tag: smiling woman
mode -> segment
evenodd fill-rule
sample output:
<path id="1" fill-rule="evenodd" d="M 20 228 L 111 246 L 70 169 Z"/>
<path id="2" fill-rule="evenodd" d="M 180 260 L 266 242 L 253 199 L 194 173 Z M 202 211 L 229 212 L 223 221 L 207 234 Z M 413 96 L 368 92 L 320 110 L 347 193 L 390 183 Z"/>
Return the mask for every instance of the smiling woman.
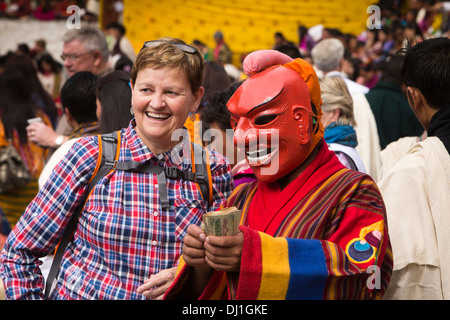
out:
<path id="1" fill-rule="evenodd" d="M 225 202 L 233 187 L 231 170 L 226 158 L 211 150 L 206 159 L 211 171 L 210 177 L 212 192 L 209 202 L 204 200 L 196 182 L 167 176 L 163 184 L 159 184 L 161 173 L 112 170 L 94 186 L 78 220 L 78 227 L 74 234 L 74 241 L 69 244 L 62 260 L 55 288 L 50 295 L 50 299 L 159 299 L 164 294 L 174 277 L 174 269 L 181 254 L 182 243 L 189 224 L 199 225 L 203 214 L 216 210 Z M 187 139 L 171 141 L 176 130 L 183 130 L 183 125 L 189 113 L 197 108 L 204 91 L 202 86 L 203 57 L 179 39 L 164 38 L 144 47 L 137 57 L 131 77 L 133 111 L 135 116 L 127 128 L 120 130 L 117 141 L 120 147 L 117 162 L 122 164 L 128 161 L 154 169 L 164 168 L 163 172 L 172 171 L 190 174 L 195 171 L 191 159 L 191 142 Z M 0 258 L 0 275 L 4 282 L 7 299 L 44 298 L 42 274 L 36 274 L 39 262 L 36 257 L 48 254 L 56 247 L 64 230 L 83 200 L 91 177 L 95 169 L 100 149 L 97 137 L 85 137 L 77 142 L 53 171 L 48 181 L 28 207 L 13 234 L 8 240 Z M 160 201 L 161 189 L 165 192 L 166 201 Z"/>
<path id="2" fill-rule="evenodd" d="M 131 84 L 133 92 L 132 100 L 133 110 L 136 121 L 136 132 L 152 152 L 160 153 L 171 149 L 179 141 L 172 141 L 172 135 L 175 130 L 182 128 L 189 114 L 197 110 L 204 92 L 201 82 L 203 70 L 203 59 L 199 52 L 194 48 L 177 39 L 165 38 L 157 41 L 149 41 L 145 43 L 139 54 L 131 74 Z"/>
<path id="3" fill-rule="evenodd" d="M 178 68 L 169 68 L 165 67 L 160 69 L 147 68 L 139 72 L 135 82 L 132 84 L 133 94 L 132 98 L 133 110 L 136 121 L 136 130 L 138 134 L 151 151 L 156 154 L 164 152 L 171 149 L 179 141 L 172 141 L 172 133 L 177 129 L 181 129 L 190 112 L 195 112 L 200 102 L 201 97 L 203 93 L 203 88 L 197 90 L 196 95 L 192 94 L 187 78 L 183 71 Z"/>

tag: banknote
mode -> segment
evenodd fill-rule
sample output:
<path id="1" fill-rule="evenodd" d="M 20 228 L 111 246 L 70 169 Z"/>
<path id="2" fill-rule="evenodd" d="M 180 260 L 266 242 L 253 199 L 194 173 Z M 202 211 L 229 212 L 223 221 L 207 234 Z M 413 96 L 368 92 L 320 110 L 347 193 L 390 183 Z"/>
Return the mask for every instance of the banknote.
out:
<path id="1" fill-rule="evenodd" d="M 241 210 L 239 210 L 235 207 L 228 207 L 220 210 L 206 213 L 203 217 L 202 228 L 205 234 L 213 236 L 229 236 L 237 234 L 239 231 L 239 225 L 241 213 Z"/>

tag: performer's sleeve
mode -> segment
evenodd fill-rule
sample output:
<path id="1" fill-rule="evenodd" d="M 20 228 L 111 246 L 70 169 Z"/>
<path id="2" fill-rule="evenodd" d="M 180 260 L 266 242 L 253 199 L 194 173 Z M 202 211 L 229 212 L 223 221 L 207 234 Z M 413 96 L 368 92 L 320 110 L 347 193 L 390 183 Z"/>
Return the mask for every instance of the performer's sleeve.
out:
<path id="1" fill-rule="evenodd" d="M 323 291 L 328 276 L 325 257 L 319 240 L 306 240 L 282 238 L 275 238 L 263 233 L 244 227 L 240 227 L 244 234 L 244 243 L 239 281 L 236 297 L 237 299 L 260 300 L 268 299 L 272 300 L 283 299 L 322 299 Z"/>
<path id="2" fill-rule="evenodd" d="M 236 293 L 236 299 L 252 300 L 261 299 L 371 299 L 380 298 L 386 289 L 390 276 L 389 261 L 391 257 L 386 231 L 382 219 L 375 223 L 370 222 L 364 227 L 360 228 L 357 221 L 350 219 L 342 225 L 342 232 L 335 233 L 335 237 L 329 240 L 295 239 L 276 237 L 272 237 L 264 233 L 241 227 L 245 237 L 241 263 L 241 268 Z"/>
<path id="3" fill-rule="evenodd" d="M 226 294 L 227 282 L 226 272 L 220 271 L 213 271 L 208 283 L 200 297 L 195 297 L 189 296 L 190 289 L 188 285 L 190 274 L 193 268 L 186 264 L 182 255 L 179 260 L 175 279 L 171 286 L 165 294 L 163 299 L 166 300 L 190 299 L 209 300 L 219 300 L 224 298 L 224 294 Z"/>

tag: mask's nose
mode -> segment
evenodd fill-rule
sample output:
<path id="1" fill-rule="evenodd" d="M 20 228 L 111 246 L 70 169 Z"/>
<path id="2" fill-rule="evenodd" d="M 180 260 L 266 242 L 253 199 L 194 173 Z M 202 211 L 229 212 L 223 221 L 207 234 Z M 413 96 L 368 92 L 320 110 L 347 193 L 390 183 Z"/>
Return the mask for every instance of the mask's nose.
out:
<path id="1" fill-rule="evenodd" d="M 257 142 L 258 134 L 257 130 L 254 128 L 250 120 L 246 118 L 242 117 L 238 120 L 238 122 L 234 131 L 234 144 L 238 147 L 245 147 Z"/>

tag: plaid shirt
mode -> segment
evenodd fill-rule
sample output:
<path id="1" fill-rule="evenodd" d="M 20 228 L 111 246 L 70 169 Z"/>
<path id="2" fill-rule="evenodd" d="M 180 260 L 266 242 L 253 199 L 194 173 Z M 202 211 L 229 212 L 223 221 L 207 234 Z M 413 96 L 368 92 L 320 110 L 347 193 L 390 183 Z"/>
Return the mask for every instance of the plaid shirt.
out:
<path id="1" fill-rule="evenodd" d="M 93 190 L 83 210 L 74 239 L 67 248 L 62 261 L 56 286 L 51 295 L 51 299 L 145 299 L 144 295 L 136 293 L 136 289 L 151 275 L 175 265 L 181 253 L 182 240 L 189 224 L 200 224 L 201 216 L 208 211 L 216 210 L 226 199 L 233 189 L 233 181 L 230 167 L 225 157 L 210 151 L 210 161 L 213 184 L 213 204 L 208 208 L 196 185 L 190 181 L 167 179 L 170 209 L 163 209 L 160 204 L 156 174 L 116 171 L 101 179 Z M 0 273 L 9 299 L 30 299 L 43 298 L 44 280 L 40 272 L 38 258 L 47 255 L 55 248 L 71 216 L 79 205 L 94 170 L 99 152 L 97 138 L 87 137 L 78 141 L 63 160 L 56 166 L 47 183 L 30 204 L 10 236 L 1 255 Z M 175 166 L 182 170 L 192 169 L 190 163 L 180 163 L 173 155 L 186 153 L 190 147 L 189 142 L 180 143 L 173 150 L 154 156 L 135 133 L 133 120 L 127 129 L 122 129 L 121 150 L 119 160 L 149 161 L 160 166 Z"/>

